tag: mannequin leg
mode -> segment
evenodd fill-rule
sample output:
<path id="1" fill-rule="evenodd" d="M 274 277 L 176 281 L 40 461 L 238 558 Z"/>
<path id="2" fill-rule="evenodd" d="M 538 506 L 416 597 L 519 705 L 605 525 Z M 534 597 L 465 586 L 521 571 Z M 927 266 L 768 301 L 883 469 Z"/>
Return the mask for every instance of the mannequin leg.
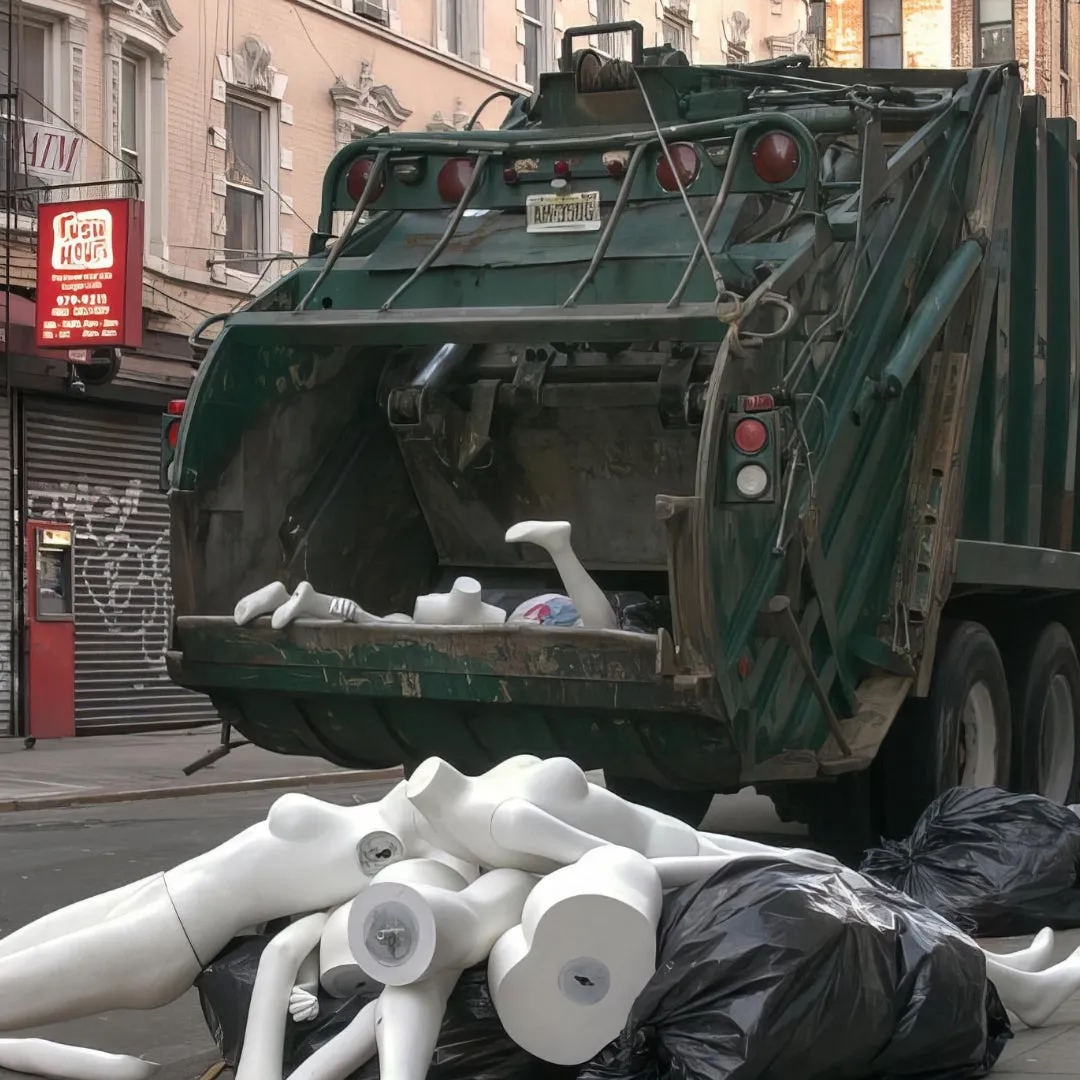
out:
<path id="1" fill-rule="evenodd" d="M 324 912 L 299 919 L 273 938 L 261 955 L 251 997 L 241 1057 L 236 1070 L 236 1080 L 280 1080 L 283 1070 L 284 1041 L 290 999 L 300 966 L 318 943 L 327 918 Z"/>
<path id="2" fill-rule="evenodd" d="M 1051 928 L 1043 928 L 1028 947 L 1004 954 L 983 950 L 1000 965 L 1011 968 L 1016 971 L 1037 972 L 1045 970 L 1050 964 L 1055 944 L 1054 933 Z"/>
<path id="3" fill-rule="evenodd" d="M 82 929 L 99 925 L 118 907 L 134 897 L 156 874 L 132 883 L 86 899 L 51 912 L 12 932 L 0 940 L 0 959 L 13 955 L 21 950 L 45 943 Z"/>
<path id="4" fill-rule="evenodd" d="M 367 1004 L 344 1030 L 306 1059 L 290 1075 L 289 1080 L 344 1080 L 374 1057 L 377 1049 L 375 1020 L 378 1000 Z"/>
<path id="5" fill-rule="evenodd" d="M 490 830 L 492 840 L 502 848 L 552 862 L 556 867 L 572 864 L 588 851 L 606 844 L 603 840 L 577 829 L 532 803 L 517 797 L 505 801 L 497 807 L 491 817 Z"/>
<path id="6" fill-rule="evenodd" d="M 0 958 L 0 1032 L 75 1019 L 115 1009 L 153 1009 L 170 1003 L 190 988 L 202 967 L 194 954 L 160 876 L 141 886 L 138 896 L 128 899 L 122 917 L 115 913 L 105 921 Z"/>
<path id="7" fill-rule="evenodd" d="M 1009 967 L 990 955 L 986 956 L 987 974 L 999 992 L 1002 1003 L 1027 1026 L 1033 1028 L 1043 1026 L 1066 1000 L 1080 989 L 1080 948 L 1062 962 L 1042 971 L 1026 972 Z"/>
<path id="8" fill-rule="evenodd" d="M 425 981 L 402 987 L 386 987 L 378 999 L 375 1026 L 378 1050 L 380 1080 L 425 1080 L 437 1043 L 449 997 L 460 976 L 460 972 L 452 971 L 438 974 Z"/>
<path id="9" fill-rule="evenodd" d="M 160 1065 L 127 1055 L 116 1055 L 92 1049 L 73 1046 L 35 1038 L 20 1039 L 0 1039 L 0 1068 L 54 1080 L 146 1080 L 156 1072 Z"/>
<path id="10" fill-rule="evenodd" d="M 272 615 L 274 611 L 290 598 L 290 592 L 282 582 L 276 581 L 244 597 L 238 602 L 234 610 L 234 621 L 242 626 L 261 616 Z"/>

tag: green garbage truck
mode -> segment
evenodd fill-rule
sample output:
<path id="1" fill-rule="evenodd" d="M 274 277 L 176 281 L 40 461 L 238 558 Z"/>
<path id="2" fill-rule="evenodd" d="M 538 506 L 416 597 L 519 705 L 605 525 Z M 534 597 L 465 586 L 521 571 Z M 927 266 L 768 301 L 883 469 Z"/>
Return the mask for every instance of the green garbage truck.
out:
<path id="1" fill-rule="evenodd" d="M 343 148 L 329 164 L 309 259 L 245 308 L 192 336 L 204 356 L 189 397 L 163 419 L 163 470 L 169 490 L 174 618 L 166 664 L 176 683 L 208 694 L 230 724 L 258 746 L 357 767 L 413 766 L 432 754 L 477 772 L 512 754 L 564 755 L 604 773 L 613 790 L 691 821 L 701 817 L 713 795 L 753 785 L 828 846 L 904 834 L 935 795 L 955 785 L 998 786 L 1074 801 L 1080 776 L 1080 525 L 1075 497 L 1080 359 L 1080 256 L 1076 125 L 1025 92 L 1015 64 L 971 70 L 833 70 L 798 57 L 739 66 L 691 65 L 678 50 L 645 47 L 640 23 L 567 30 L 558 68 L 511 103 L 500 129 L 376 134 Z M 571 522 L 573 549 L 620 615 L 619 629 L 521 624 L 454 626 L 302 619 L 276 630 L 266 616 L 238 626 L 231 613 L 240 598 L 274 581 L 352 600 L 376 615 L 412 611 L 415 599 L 471 575 L 499 605 L 563 588 L 543 549 L 505 541 L 507 528 L 526 520 Z M 631 60 L 610 59 L 587 47 L 594 33 L 625 34 Z"/>

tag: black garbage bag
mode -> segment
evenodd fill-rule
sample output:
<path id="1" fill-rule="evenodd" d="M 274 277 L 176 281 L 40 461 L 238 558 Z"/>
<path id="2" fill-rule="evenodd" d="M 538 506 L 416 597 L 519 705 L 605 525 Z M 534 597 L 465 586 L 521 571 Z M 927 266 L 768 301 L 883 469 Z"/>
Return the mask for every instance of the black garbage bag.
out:
<path id="1" fill-rule="evenodd" d="M 860 870 L 896 888 L 975 935 L 1008 936 L 1035 933 L 1044 927 L 1064 929 L 1080 927 L 1080 818 L 1072 810 L 1036 795 L 1017 795 L 994 788 L 973 789 L 956 787 L 940 796 L 926 809 L 907 841 L 889 842 L 865 855 Z"/>
<path id="2" fill-rule="evenodd" d="M 429 1080 L 572 1080 L 572 1074 L 537 1060 L 512 1042 L 499 1021 L 487 987 L 485 963 L 465 972 L 452 992 L 428 1076 Z M 235 1068 L 240 1056 L 254 981 L 260 956 L 273 935 L 267 934 L 234 940 L 200 975 L 195 983 L 210 1032 L 227 1064 Z M 319 994 L 320 1015 L 313 1021 L 286 1024 L 284 1076 L 339 1034 L 377 994 L 377 989 L 365 989 L 343 1001 Z M 353 1072 L 351 1080 L 378 1080 L 379 1072 L 377 1058 Z"/>
<path id="3" fill-rule="evenodd" d="M 635 1002 L 623 1035 L 584 1068 L 578 1080 L 852 1080 L 901 1077 L 928 1080 L 962 1080 L 986 1075 L 1011 1035 L 1006 1013 L 987 978 L 982 952 L 948 921 L 884 886 L 763 857 L 733 863 L 703 882 L 666 895 L 659 932 L 657 972 Z"/>

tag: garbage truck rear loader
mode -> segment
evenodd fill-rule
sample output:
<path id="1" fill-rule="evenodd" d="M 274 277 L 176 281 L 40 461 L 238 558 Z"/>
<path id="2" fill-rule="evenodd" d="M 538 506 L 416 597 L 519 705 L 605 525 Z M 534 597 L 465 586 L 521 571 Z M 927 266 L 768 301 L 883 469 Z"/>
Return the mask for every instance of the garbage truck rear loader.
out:
<path id="1" fill-rule="evenodd" d="M 610 61 L 575 45 L 596 26 L 568 33 L 561 64 L 495 131 L 378 134 L 345 147 L 330 164 L 310 260 L 224 323 L 202 362 L 169 464 L 175 618 L 167 665 L 177 683 L 205 692 L 246 738 L 283 754 L 315 754 L 351 767 L 413 766 L 431 754 L 479 771 L 514 753 L 561 754 L 604 772 L 613 789 L 693 821 L 715 794 L 753 785 L 833 847 L 904 832 L 935 794 L 955 784 L 1011 786 L 1069 800 L 1078 783 L 1080 544 L 1075 502 L 1078 336 L 1077 146 L 1073 120 L 1046 118 L 1043 99 L 1025 96 L 1014 65 L 968 71 L 815 70 L 802 58 L 736 68 L 694 66 L 672 49 L 643 49 L 640 25 L 619 24 L 633 38 L 632 62 Z M 505 543 L 506 529 L 520 520 L 570 521 L 574 550 L 619 610 L 638 613 L 625 629 L 310 622 L 237 626 L 230 615 L 239 598 L 275 580 L 353 599 L 373 613 L 410 612 L 417 597 L 472 575 L 500 605 L 563 587 L 540 548 Z"/>

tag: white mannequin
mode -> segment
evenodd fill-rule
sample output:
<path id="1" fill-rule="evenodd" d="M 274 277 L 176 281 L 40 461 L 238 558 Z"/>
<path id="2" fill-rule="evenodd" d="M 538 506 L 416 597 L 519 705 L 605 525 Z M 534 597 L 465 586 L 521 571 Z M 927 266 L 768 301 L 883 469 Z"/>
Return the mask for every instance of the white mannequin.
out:
<path id="1" fill-rule="evenodd" d="M 300 583 L 289 598 L 276 609 L 272 617 L 272 627 L 279 630 L 298 618 L 316 619 L 339 622 L 366 623 L 376 623 L 383 621 L 366 611 L 353 601 L 339 597 L 333 597 L 316 592 L 312 585 L 306 581 Z"/>
<path id="2" fill-rule="evenodd" d="M 407 844 L 427 845 L 411 830 L 416 822 L 401 793 L 380 803 L 340 807 L 292 792 L 276 800 L 266 818 L 216 848 L 170 870 L 49 915 L 5 938 L 0 956 L 0 1030 L 13 1030 L 71 1019 L 118 1008 L 150 1009 L 169 1003 L 190 988 L 200 970 L 245 927 L 308 911 L 326 911 L 358 894 L 380 868 L 407 855 Z"/>
<path id="3" fill-rule="evenodd" d="M 577 861 L 585 852 L 603 844 L 623 845 L 648 857 L 712 855 L 747 853 L 767 854 L 817 868 L 840 869 L 841 863 L 815 852 L 781 849 L 734 838 L 705 836 L 683 822 L 622 799 L 603 788 L 589 783 L 581 769 L 569 759 L 520 755 L 504 761 L 479 777 L 467 777 L 440 758 L 429 758 L 419 766 L 407 782 L 405 795 L 422 816 L 445 851 L 488 867 L 509 867 L 542 874 Z"/>
<path id="4" fill-rule="evenodd" d="M 457 971 L 444 971 L 426 980 L 407 986 L 387 986 L 377 1000 L 375 1024 L 380 1080 L 425 1080 L 437 1043 L 449 997 L 461 974 Z"/>
<path id="5" fill-rule="evenodd" d="M 1028 947 L 1005 954 L 990 952 L 984 949 L 988 956 L 993 958 L 998 965 L 1010 968 L 1016 971 L 1029 972 L 1043 971 L 1050 966 L 1055 945 L 1054 931 L 1048 927 L 1039 932 Z"/>
<path id="6" fill-rule="evenodd" d="M 266 947 L 261 955 L 251 997 L 240 1059 L 236 1069 L 235 1080 L 268 1080 L 273 1077 L 280 1079 L 283 1072 L 284 1043 L 291 991 L 295 984 L 300 966 L 316 945 L 327 919 L 327 914 L 313 914 L 300 919 L 275 936 Z"/>
<path id="7" fill-rule="evenodd" d="M 242 598 L 237 604 L 234 610 L 234 619 L 237 624 L 243 626 L 257 618 L 272 614 L 289 599 L 289 591 L 282 582 L 276 581 Z"/>
<path id="8" fill-rule="evenodd" d="M 512 526 L 505 535 L 506 543 L 533 543 L 547 551 L 556 567 L 568 595 L 579 613 L 582 625 L 588 629 L 615 629 L 618 625 L 617 618 L 604 593 L 585 569 L 571 547 L 571 524 L 565 521 L 555 522 L 525 521 Z"/>
<path id="9" fill-rule="evenodd" d="M 413 619 L 416 623 L 430 625 L 500 625 L 508 618 L 504 609 L 482 602 L 482 587 L 476 579 L 469 577 L 458 577 L 448 593 L 433 593 L 418 597 L 415 603 Z"/>
<path id="10" fill-rule="evenodd" d="M 645 857 L 624 847 L 604 846 L 586 853 L 576 864 L 559 869 L 542 879 L 525 902 L 520 925 L 505 932 L 490 952 L 487 981 L 494 1005 L 507 1034 L 520 1046 L 538 1058 L 559 1065 L 580 1065 L 621 1033 L 633 1002 L 655 972 L 657 927 L 662 907 L 662 888 L 658 873 Z"/>
<path id="11" fill-rule="evenodd" d="M 995 986 L 1005 1007 L 1030 1028 L 1042 1027 L 1064 1003 L 1080 989 L 1080 948 L 1062 961 L 1044 970 L 1020 970 L 1003 962 L 1002 958 L 986 952 L 987 974 Z"/>
<path id="12" fill-rule="evenodd" d="M 532 875 L 513 869 L 494 870 L 479 877 L 477 881 L 462 890 L 447 889 L 434 882 L 393 880 L 401 864 L 387 868 L 351 905 L 349 921 L 349 940 L 355 960 L 370 979 L 388 986 L 406 986 L 446 972 L 461 972 L 483 961 L 498 938 L 521 919 L 522 908 L 537 879 Z"/>
<path id="13" fill-rule="evenodd" d="M 377 1051 L 376 1034 L 376 1021 L 379 1002 L 377 998 L 364 1006 L 355 1018 L 338 1034 L 298 1065 L 289 1076 L 289 1080 L 344 1080 L 374 1057 Z"/>
<path id="14" fill-rule="evenodd" d="M 157 1064 L 125 1055 L 117 1055 L 91 1049 L 71 1046 L 35 1038 L 0 1039 L 0 1069 L 57 1080 L 147 1080 L 161 1067 Z"/>

